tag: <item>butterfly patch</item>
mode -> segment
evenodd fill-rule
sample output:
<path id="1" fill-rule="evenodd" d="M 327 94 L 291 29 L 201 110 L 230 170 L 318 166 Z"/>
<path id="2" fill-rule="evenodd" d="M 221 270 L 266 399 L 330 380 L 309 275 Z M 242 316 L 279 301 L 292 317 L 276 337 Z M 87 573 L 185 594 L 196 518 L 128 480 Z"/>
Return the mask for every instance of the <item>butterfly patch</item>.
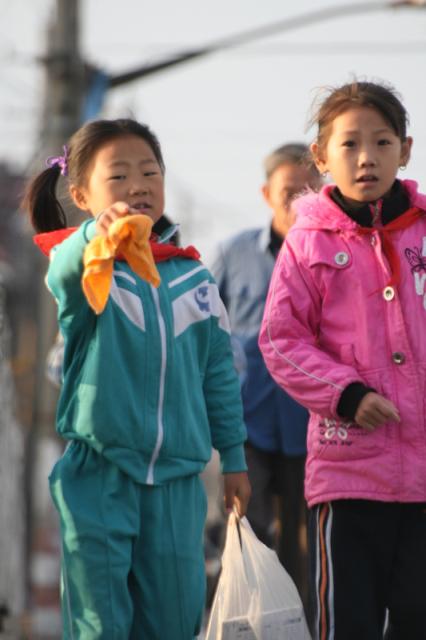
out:
<path id="1" fill-rule="evenodd" d="M 404 252 L 406 258 L 410 266 L 411 273 L 413 274 L 416 294 L 423 297 L 423 306 L 426 311 L 426 237 L 424 237 L 423 242 L 422 249 L 416 246 L 413 248 L 407 248 Z"/>

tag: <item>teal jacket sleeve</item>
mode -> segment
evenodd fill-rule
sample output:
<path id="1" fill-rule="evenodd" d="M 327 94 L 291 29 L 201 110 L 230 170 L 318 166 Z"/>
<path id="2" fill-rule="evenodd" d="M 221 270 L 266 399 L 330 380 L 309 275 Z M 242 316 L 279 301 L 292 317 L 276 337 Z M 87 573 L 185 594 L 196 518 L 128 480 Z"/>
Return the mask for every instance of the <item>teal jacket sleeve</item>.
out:
<path id="1" fill-rule="evenodd" d="M 211 429 L 213 447 L 218 450 L 220 455 L 222 472 L 225 473 L 245 471 L 247 469 L 243 444 L 247 437 L 244 422 L 239 380 L 234 365 L 229 334 L 220 327 L 216 317 L 213 321 L 212 339 L 209 358 L 204 381 L 204 392 Z M 226 313 L 224 307 L 222 313 Z"/>
<path id="2" fill-rule="evenodd" d="M 47 276 L 47 285 L 58 304 L 58 317 L 60 325 L 65 328 L 79 317 L 83 315 L 83 311 L 87 313 L 90 309 L 83 292 L 81 282 L 83 270 L 83 255 L 86 245 L 95 236 L 95 220 L 87 220 L 78 229 L 53 250 Z"/>

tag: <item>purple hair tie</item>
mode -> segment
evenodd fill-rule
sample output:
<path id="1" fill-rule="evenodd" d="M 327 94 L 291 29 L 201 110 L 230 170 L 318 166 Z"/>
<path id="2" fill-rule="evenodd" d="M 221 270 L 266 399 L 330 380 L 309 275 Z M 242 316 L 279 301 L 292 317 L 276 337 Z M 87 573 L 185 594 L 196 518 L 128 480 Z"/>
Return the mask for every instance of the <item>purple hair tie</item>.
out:
<path id="1" fill-rule="evenodd" d="M 68 148 L 65 144 L 63 147 L 64 152 L 64 156 L 51 156 L 47 158 L 46 163 L 47 167 L 52 167 L 59 166 L 61 171 L 61 175 L 66 176 L 68 175 Z"/>

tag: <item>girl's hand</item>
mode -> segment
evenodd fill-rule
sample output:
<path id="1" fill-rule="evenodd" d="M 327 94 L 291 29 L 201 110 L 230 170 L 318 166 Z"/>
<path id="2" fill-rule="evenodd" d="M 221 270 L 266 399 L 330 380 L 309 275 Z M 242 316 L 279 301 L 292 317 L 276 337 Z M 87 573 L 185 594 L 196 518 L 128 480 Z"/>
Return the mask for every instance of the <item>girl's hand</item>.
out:
<path id="1" fill-rule="evenodd" d="M 98 235 L 106 236 L 110 225 L 119 218 L 131 214 L 138 213 L 138 210 L 130 207 L 127 203 L 119 201 L 97 214 L 95 218 L 96 222 L 96 231 Z"/>
<path id="2" fill-rule="evenodd" d="M 224 499 L 226 512 L 230 513 L 235 505 L 237 509 L 239 516 L 242 517 L 246 514 L 247 508 L 251 493 L 251 488 L 246 471 L 237 473 L 230 473 L 224 474 Z"/>
<path id="3" fill-rule="evenodd" d="M 400 422 L 399 412 L 392 402 L 388 400 L 384 397 L 374 392 L 368 392 L 363 398 L 358 407 L 355 417 L 355 422 L 360 426 L 369 431 L 373 431 L 378 426 L 387 422 L 392 421 Z"/>

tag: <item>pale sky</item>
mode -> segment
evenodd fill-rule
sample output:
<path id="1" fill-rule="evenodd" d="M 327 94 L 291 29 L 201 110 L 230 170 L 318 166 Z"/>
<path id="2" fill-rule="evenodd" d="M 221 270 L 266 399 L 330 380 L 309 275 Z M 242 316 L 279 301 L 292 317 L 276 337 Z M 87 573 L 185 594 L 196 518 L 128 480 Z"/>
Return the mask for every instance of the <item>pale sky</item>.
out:
<path id="1" fill-rule="evenodd" d="M 330 19 L 310 26 L 306 25 L 235 48 L 216 53 L 109 92 L 102 115 L 106 117 L 134 116 L 152 127 L 160 139 L 166 163 L 167 213 L 181 224 L 184 243 L 195 243 L 208 263 L 218 241 L 243 228 L 264 224 L 270 215 L 260 196 L 263 157 L 277 146 L 290 141 L 312 141 L 315 132 L 305 130 L 312 101 L 319 87 L 341 84 L 356 76 L 362 79 L 388 81 L 397 89 L 410 116 L 409 132 L 414 138 L 412 161 L 403 176 L 415 179 L 426 191 L 426 82 L 426 9 L 384 9 L 373 12 Z M 156 0 L 149 2 L 130 0 L 81 0 L 81 50 L 87 60 L 109 72 L 117 73 L 186 49 L 205 46 L 216 39 L 300 15 L 308 15 L 321 9 L 358 4 L 344 0 L 300 0 L 296 2 L 273 0 Z M 46 51 L 45 30 L 55 0 L 1 0 L 0 42 L 0 159 L 24 168 L 34 151 L 43 101 L 42 69 L 35 59 Z"/>

